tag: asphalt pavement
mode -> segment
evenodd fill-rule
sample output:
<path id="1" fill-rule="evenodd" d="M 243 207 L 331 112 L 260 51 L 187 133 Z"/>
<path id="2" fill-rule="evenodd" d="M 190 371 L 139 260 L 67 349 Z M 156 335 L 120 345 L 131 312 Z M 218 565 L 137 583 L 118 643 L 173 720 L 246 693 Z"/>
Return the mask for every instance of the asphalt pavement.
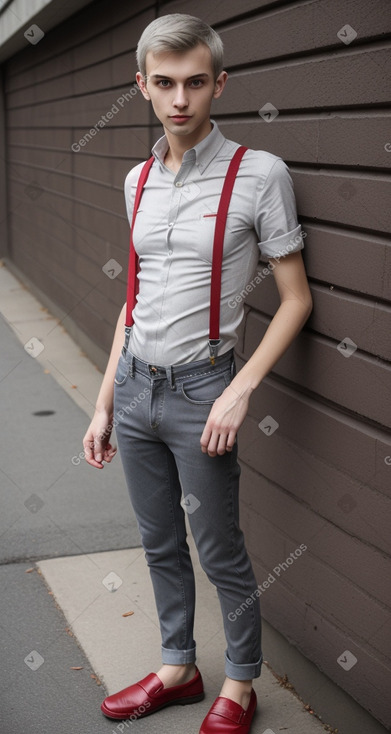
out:
<path id="1" fill-rule="evenodd" d="M 1 317 L 0 324 L 1 361 L 0 372 L 2 430 L 1 452 L 2 504 L 0 523 L 1 561 L 6 562 L 42 558 L 135 546 L 140 544 L 136 522 L 131 510 L 120 463 L 112 464 L 109 485 L 104 470 L 94 472 L 79 455 L 82 451 L 82 438 L 89 422 L 85 414 L 62 389 L 50 374 L 46 374 L 41 365 L 31 357 L 17 340 L 7 323 Z"/>
<path id="2" fill-rule="evenodd" d="M 0 621 L 1 637 L 0 730 L 2 734 L 69 734 L 74 731 L 88 734 L 113 731 L 112 723 L 101 715 L 99 707 L 105 691 L 69 626 L 35 561 L 40 559 L 89 554 L 98 551 L 138 547 L 140 543 L 138 529 L 130 504 L 119 460 L 111 467 L 110 476 L 104 471 L 93 471 L 79 456 L 82 449 L 81 440 L 89 421 L 88 417 L 40 363 L 28 353 L 5 320 L 0 316 L 0 386 L 1 438 L 0 481 L 1 510 L 0 519 Z"/>

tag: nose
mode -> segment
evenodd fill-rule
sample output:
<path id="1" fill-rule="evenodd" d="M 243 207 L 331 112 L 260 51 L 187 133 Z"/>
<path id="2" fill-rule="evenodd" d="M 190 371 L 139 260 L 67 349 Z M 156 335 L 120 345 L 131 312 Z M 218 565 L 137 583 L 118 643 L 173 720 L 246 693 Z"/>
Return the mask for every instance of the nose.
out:
<path id="1" fill-rule="evenodd" d="M 174 96 L 173 104 L 175 107 L 182 108 L 186 107 L 188 104 L 187 98 L 184 85 L 178 84 L 176 88 L 175 98 Z"/>

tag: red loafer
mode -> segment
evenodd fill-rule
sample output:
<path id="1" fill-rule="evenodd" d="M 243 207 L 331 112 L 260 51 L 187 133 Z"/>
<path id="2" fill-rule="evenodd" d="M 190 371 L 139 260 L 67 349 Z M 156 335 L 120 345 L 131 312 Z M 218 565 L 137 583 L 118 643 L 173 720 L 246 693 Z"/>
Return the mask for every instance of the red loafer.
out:
<path id="1" fill-rule="evenodd" d="M 106 698 L 101 705 L 101 710 L 106 717 L 113 719 L 130 719 L 134 720 L 151 714 L 164 707 L 175 704 L 183 705 L 195 703 L 204 699 L 203 680 L 197 667 L 196 675 L 187 683 L 167 688 L 164 688 L 163 683 L 156 674 L 152 673 L 136 683 Z"/>
<path id="2" fill-rule="evenodd" d="M 245 710 L 237 703 L 225 697 L 218 697 L 213 704 L 203 722 L 199 734 L 249 734 L 252 721 L 257 705 L 257 698 L 254 689 L 252 689 L 248 708 Z"/>

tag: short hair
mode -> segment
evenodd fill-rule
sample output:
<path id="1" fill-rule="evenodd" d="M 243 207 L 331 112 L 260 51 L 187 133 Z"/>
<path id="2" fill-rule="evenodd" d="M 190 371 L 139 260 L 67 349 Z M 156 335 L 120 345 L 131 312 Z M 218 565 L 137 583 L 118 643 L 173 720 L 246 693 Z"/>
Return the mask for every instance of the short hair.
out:
<path id="1" fill-rule="evenodd" d="M 223 69 L 223 43 L 217 32 L 199 18 L 186 14 L 175 13 L 162 16 L 151 22 L 144 30 L 139 40 L 136 52 L 136 56 L 138 67 L 142 75 L 146 78 L 146 55 L 150 50 L 154 55 L 166 51 L 179 52 L 184 52 L 202 43 L 208 47 L 211 53 L 215 81 Z"/>

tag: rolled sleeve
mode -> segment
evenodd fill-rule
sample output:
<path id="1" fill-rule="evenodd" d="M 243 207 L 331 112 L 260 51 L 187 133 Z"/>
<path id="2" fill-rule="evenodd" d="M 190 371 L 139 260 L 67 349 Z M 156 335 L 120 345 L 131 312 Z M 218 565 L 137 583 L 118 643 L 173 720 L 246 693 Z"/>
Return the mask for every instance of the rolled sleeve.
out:
<path id="1" fill-rule="evenodd" d="M 255 217 L 255 226 L 259 239 L 258 245 L 260 249 L 262 259 L 279 258 L 300 250 L 304 247 L 302 232 L 297 220 L 296 204 L 291 176 L 288 167 L 281 158 L 277 158 L 273 164 L 265 181 L 261 181 L 256 194 Z"/>

